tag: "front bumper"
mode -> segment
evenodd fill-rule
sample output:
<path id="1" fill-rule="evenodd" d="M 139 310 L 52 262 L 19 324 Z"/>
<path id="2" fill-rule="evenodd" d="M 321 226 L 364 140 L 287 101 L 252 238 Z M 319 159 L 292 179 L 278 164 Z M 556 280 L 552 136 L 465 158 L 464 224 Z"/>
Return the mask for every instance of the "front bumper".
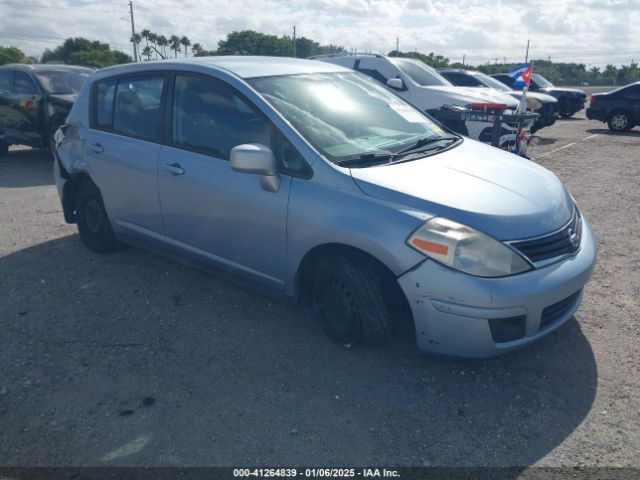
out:
<path id="1" fill-rule="evenodd" d="M 581 247 L 575 255 L 557 263 L 521 274 L 500 278 L 481 278 L 455 271 L 429 259 L 397 279 L 409 302 L 414 318 L 418 347 L 422 352 L 439 355 L 473 358 L 489 357 L 508 352 L 532 343 L 554 330 L 571 318 L 580 305 L 582 298 L 582 289 L 589 279 L 595 264 L 597 249 L 596 241 L 588 223 L 583 219 Z M 495 325 L 502 320 L 507 322 L 518 318 L 523 324 L 522 336 L 514 340 L 502 341 L 496 333 Z"/>

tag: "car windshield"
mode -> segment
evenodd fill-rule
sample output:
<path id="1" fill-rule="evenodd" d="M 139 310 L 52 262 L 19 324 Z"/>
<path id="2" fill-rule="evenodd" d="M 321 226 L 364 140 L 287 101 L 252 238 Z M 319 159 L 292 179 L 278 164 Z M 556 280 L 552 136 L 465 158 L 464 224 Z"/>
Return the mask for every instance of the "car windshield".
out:
<path id="1" fill-rule="evenodd" d="M 419 61 L 405 58 L 390 58 L 389 60 L 416 83 L 423 86 L 453 86 L 453 84 L 435 70 Z"/>
<path id="2" fill-rule="evenodd" d="M 78 94 L 84 83 L 91 73 L 91 70 L 78 70 L 78 71 L 51 69 L 53 70 L 39 70 L 35 73 L 40 82 L 45 90 L 51 94 Z"/>
<path id="3" fill-rule="evenodd" d="M 357 73 L 339 72 L 256 78 L 250 81 L 268 102 L 275 108 L 316 148 L 327 158 L 337 163 L 369 154 L 392 154 L 407 148 L 418 141 L 433 140 L 452 136 L 418 110 L 373 81 Z"/>
<path id="4" fill-rule="evenodd" d="M 485 85 L 490 88 L 502 91 L 510 92 L 513 90 L 498 80 L 486 74 L 482 73 L 476 73 L 474 76 Z"/>
<path id="5" fill-rule="evenodd" d="M 538 85 L 540 87 L 546 88 L 547 87 L 553 87 L 554 85 L 539 74 L 532 74 L 531 77 Z"/>

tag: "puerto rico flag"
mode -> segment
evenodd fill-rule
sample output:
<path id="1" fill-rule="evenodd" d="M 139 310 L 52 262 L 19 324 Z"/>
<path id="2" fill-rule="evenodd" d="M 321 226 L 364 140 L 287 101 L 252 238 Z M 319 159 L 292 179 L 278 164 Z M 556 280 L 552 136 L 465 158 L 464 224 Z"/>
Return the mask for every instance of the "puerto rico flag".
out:
<path id="1" fill-rule="evenodd" d="M 529 86 L 530 81 L 530 77 L 532 73 L 533 66 L 533 62 L 527 64 L 523 64 L 512 69 L 508 74 L 511 77 L 515 79 L 513 86 Z"/>

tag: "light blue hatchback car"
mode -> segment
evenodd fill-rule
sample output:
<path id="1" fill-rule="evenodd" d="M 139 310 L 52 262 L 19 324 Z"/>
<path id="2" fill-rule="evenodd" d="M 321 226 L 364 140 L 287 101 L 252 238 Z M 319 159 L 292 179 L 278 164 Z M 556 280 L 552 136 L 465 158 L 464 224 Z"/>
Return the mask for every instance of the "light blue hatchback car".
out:
<path id="1" fill-rule="evenodd" d="M 67 223 L 77 223 L 81 239 L 97 252 L 113 251 L 121 242 L 150 245 L 198 265 L 231 271 L 312 307 L 330 338 L 342 343 L 380 344 L 389 340 L 401 319 L 410 318 L 414 325 L 418 346 L 423 352 L 464 357 L 488 357 L 532 343 L 564 323 L 577 311 L 596 259 L 596 244 L 591 228 L 558 178 L 538 164 L 454 134 L 368 77 L 325 62 L 266 57 L 213 57 L 126 65 L 99 70 L 87 81 L 65 124 L 56 134 L 55 177 Z"/>

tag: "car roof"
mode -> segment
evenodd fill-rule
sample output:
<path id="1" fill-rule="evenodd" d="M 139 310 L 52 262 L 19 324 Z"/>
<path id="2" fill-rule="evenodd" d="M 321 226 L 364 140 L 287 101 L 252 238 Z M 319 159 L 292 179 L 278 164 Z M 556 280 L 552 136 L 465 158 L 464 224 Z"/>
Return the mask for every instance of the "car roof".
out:
<path id="1" fill-rule="evenodd" d="M 346 71 L 351 71 L 337 65 L 319 61 L 284 57 L 254 56 L 211 56 L 209 57 L 194 57 L 186 59 L 175 59 L 118 65 L 100 70 L 101 77 L 105 74 L 119 74 L 149 70 L 150 66 L 152 69 L 165 68 L 169 69 L 195 65 L 209 67 L 218 70 L 224 70 L 245 79 L 270 76 L 289 75 Z"/>
<path id="2" fill-rule="evenodd" d="M 442 68 L 444 69 L 438 69 L 439 72 L 450 73 L 459 73 L 471 75 L 476 75 L 482 73 L 482 72 L 472 70 L 462 69 Z"/>
<path id="3" fill-rule="evenodd" d="M 61 64 L 6 64 L 1 66 L 0 65 L 0 69 L 6 69 L 8 68 L 25 71 L 57 70 L 66 71 L 78 71 L 87 70 L 92 71 L 96 69 L 92 67 L 71 65 Z"/>

